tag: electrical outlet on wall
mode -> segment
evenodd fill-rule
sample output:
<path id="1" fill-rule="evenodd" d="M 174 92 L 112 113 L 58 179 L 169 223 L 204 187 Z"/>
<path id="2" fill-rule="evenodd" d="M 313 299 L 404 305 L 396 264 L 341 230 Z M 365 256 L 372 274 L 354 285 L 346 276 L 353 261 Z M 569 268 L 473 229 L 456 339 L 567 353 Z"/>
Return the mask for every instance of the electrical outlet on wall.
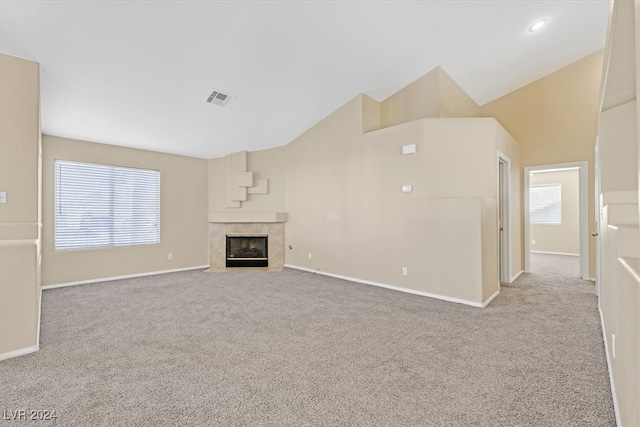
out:
<path id="1" fill-rule="evenodd" d="M 531 241 L 534 246 L 536 244 L 536 240 L 533 240 Z"/>
<path id="2" fill-rule="evenodd" d="M 403 267 L 402 270 L 402 275 L 404 276 L 408 276 L 408 269 L 407 267 Z"/>
<path id="3" fill-rule="evenodd" d="M 169 253 L 168 256 L 168 260 L 173 260 L 173 253 Z"/>
<path id="4" fill-rule="evenodd" d="M 308 259 L 312 259 L 312 254 L 310 251 L 308 254 Z"/>

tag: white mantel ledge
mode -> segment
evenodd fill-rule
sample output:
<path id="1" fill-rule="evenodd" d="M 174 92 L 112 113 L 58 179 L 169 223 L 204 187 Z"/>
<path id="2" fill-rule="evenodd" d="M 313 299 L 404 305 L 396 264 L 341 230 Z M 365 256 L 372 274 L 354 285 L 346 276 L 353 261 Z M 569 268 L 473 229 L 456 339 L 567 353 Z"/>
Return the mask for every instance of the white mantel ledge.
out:
<path id="1" fill-rule="evenodd" d="M 284 212 L 215 212 L 209 214 L 208 218 L 210 223 L 282 223 L 287 221 L 287 214 Z"/>

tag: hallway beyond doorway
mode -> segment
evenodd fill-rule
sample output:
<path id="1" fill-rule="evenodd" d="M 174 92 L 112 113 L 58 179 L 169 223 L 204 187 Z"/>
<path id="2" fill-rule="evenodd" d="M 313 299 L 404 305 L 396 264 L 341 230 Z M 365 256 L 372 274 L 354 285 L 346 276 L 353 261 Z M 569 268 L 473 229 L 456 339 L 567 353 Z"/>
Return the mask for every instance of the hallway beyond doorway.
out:
<path id="1" fill-rule="evenodd" d="M 580 256 L 539 253 L 533 252 L 530 254 L 531 266 L 531 272 L 537 274 L 545 274 L 569 277 L 580 277 Z"/>

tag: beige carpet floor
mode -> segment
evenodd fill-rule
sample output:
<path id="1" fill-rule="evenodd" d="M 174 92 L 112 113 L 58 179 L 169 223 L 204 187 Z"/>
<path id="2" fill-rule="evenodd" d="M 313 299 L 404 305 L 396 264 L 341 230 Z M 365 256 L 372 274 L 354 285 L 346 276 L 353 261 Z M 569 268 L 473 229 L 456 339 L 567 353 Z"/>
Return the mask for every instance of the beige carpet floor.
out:
<path id="1" fill-rule="evenodd" d="M 580 277 L 580 258 L 579 256 L 536 253 L 530 253 L 531 273 L 571 277 Z"/>
<path id="2" fill-rule="evenodd" d="M 540 275 L 523 275 L 512 285 L 503 285 L 501 294 L 485 309 L 475 308 L 287 269 L 281 272 L 204 273 L 193 271 L 43 291 L 41 351 L 0 363 L 0 410 L 56 410 L 57 420 L 34 425 L 93 426 L 563 426 L 611 426 L 615 422 L 594 287 L 591 282 Z M 27 422 L 0 420 L 1 425 L 20 426 Z"/>

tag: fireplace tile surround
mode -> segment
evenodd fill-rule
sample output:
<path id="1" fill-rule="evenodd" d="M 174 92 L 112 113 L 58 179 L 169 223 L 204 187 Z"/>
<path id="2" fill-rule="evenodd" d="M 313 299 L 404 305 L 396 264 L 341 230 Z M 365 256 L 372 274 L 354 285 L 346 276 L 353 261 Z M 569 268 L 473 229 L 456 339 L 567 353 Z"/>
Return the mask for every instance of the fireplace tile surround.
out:
<path id="1" fill-rule="evenodd" d="M 247 267 L 253 270 L 272 271 L 281 271 L 284 267 L 284 250 L 285 246 L 284 233 L 284 224 L 287 215 L 283 213 L 230 213 L 210 214 L 209 219 L 210 263 L 210 268 L 205 271 L 212 272 L 239 271 L 242 267 L 226 267 L 226 235 L 244 235 L 248 236 L 263 235 L 268 235 L 268 267 Z"/>

